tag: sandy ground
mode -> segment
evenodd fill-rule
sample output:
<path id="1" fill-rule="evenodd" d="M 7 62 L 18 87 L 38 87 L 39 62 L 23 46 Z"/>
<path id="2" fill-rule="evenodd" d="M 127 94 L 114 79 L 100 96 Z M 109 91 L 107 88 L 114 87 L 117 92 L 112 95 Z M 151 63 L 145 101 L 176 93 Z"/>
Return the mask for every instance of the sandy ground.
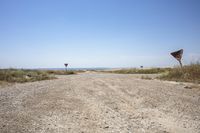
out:
<path id="1" fill-rule="evenodd" d="M 68 76 L 59 76 L 59 78 L 55 80 L 44 81 L 29 83 L 12 85 L 0 87 L 0 133 L 27 133 L 31 132 L 38 133 L 68 133 L 72 132 L 77 133 L 101 133 L 105 132 L 122 133 L 150 133 L 154 132 L 161 133 L 200 133 L 200 89 L 196 88 L 184 88 L 186 84 L 172 82 L 168 82 L 156 80 L 147 80 L 141 79 L 136 75 L 126 75 L 110 74 L 92 73 L 89 72 L 81 74 Z"/>

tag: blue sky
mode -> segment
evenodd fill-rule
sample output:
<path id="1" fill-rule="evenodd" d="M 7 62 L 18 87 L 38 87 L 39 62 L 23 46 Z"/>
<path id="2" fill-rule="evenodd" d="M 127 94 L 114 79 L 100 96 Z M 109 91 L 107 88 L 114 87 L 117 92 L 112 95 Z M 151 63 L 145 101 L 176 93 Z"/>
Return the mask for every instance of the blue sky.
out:
<path id="1" fill-rule="evenodd" d="M 200 0 L 0 0 L 0 68 L 10 67 L 25 68 L 48 68 L 63 67 L 65 62 L 69 63 L 71 67 L 138 67 L 142 65 L 146 67 L 154 67 L 173 66 L 179 63 L 168 54 L 171 52 L 183 48 L 184 52 L 183 60 L 184 64 L 200 60 Z"/>

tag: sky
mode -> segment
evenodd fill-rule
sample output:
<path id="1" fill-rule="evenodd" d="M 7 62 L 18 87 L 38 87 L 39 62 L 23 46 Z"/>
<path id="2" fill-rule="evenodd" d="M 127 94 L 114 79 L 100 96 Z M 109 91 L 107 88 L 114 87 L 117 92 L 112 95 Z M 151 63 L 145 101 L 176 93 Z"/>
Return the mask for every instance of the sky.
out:
<path id="1" fill-rule="evenodd" d="M 178 65 L 178 62 L 169 53 L 180 49 L 184 49 L 183 64 L 187 64 L 200 60 L 200 0 L 0 0 L 0 68 L 60 68 L 64 67 L 64 63 L 69 63 L 69 67 L 73 68 L 88 67 L 110 67 L 114 68 L 121 67 L 137 67 L 141 66 L 148 67 L 165 67 Z"/>

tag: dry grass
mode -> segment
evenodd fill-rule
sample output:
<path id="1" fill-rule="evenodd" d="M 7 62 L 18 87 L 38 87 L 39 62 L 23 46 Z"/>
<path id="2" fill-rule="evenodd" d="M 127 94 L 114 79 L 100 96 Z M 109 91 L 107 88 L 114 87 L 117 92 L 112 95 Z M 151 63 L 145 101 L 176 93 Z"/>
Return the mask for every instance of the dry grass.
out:
<path id="1" fill-rule="evenodd" d="M 171 68 L 158 68 L 144 69 L 138 69 L 132 68 L 134 69 L 125 69 L 110 71 L 103 71 L 106 72 L 112 73 L 123 74 L 155 74 L 164 73 L 168 72 Z"/>
<path id="2" fill-rule="evenodd" d="M 193 63 L 193 64 L 185 66 L 181 69 L 180 67 L 170 68 L 161 68 L 143 69 L 125 69 L 109 71 L 101 71 L 104 72 L 112 73 L 123 74 L 163 74 L 158 78 L 164 80 L 176 81 L 185 82 L 200 83 L 200 63 Z M 143 76 L 140 78 L 145 79 L 151 79 L 148 77 Z"/>
<path id="3" fill-rule="evenodd" d="M 152 78 L 146 75 L 145 77 L 144 75 L 140 77 L 142 78 L 140 79 L 151 80 L 152 80 Z"/>
<path id="4" fill-rule="evenodd" d="M 61 75 L 66 75 L 77 74 L 73 71 L 69 71 L 61 70 L 46 70 L 45 72 L 49 73 L 48 74 Z"/>
<path id="5" fill-rule="evenodd" d="M 182 69 L 178 67 L 172 69 L 167 73 L 161 76 L 160 79 L 175 81 L 187 82 L 200 83 L 200 63 L 194 63 L 196 64 L 187 65 L 189 66 L 184 66 Z"/>
<path id="6" fill-rule="evenodd" d="M 1 83 L 8 82 L 10 83 L 15 82 L 23 83 L 24 82 L 32 82 L 36 81 L 52 79 L 55 78 L 55 77 L 51 75 L 44 71 L 35 70 L 31 70 L 17 69 L 1 69 L 0 72 L 0 79 Z"/>

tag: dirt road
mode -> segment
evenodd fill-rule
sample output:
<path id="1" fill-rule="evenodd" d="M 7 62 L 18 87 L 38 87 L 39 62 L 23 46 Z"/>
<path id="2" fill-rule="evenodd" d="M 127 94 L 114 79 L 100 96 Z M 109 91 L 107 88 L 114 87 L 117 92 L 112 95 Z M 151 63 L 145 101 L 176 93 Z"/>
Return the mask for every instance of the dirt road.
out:
<path id="1" fill-rule="evenodd" d="M 0 88 L 0 133 L 27 133 L 31 132 L 38 133 L 68 133 L 72 132 L 77 133 L 104 133 L 102 132 L 125 133 L 131 132 L 138 133 L 150 133 L 154 132 L 163 133 L 200 133 L 200 89 L 190 89 L 184 88 L 184 84 L 154 80 L 145 80 L 138 78 L 134 75 L 103 74 L 99 73 L 86 73 L 82 74 L 67 76 L 59 76 L 59 78 L 55 80 L 44 81 L 6 86 Z"/>

